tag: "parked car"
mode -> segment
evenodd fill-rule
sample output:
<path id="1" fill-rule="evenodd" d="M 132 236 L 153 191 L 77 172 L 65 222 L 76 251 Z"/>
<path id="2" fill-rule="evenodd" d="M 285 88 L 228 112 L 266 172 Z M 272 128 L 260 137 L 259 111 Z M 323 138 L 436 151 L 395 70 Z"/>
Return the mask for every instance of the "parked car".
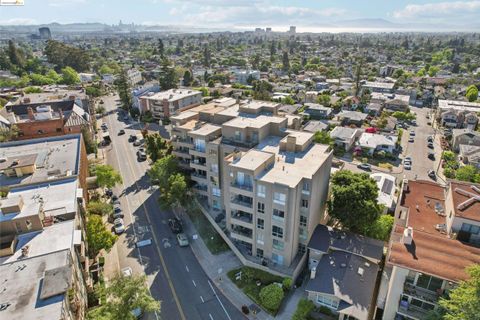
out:
<path id="1" fill-rule="evenodd" d="M 417 124 L 416 120 L 412 120 L 411 123 L 413 126 L 416 126 Z"/>
<path id="2" fill-rule="evenodd" d="M 173 218 L 168 220 L 168 224 L 172 232 L 176 234 L 181 233 L 183 230 L 183 226 L 182 228 L 181 221 L 177 218 Z"/>
<path id="3" fill-rule="evenodd" d="M 137 154 L 137 161 L 142 162 L 140 161 L 144 161 L 148 158 L 147 157 L 146 153 L 142 151 L 138 151 Z"/>
<path id="4" fill-rule="evenodd" d="M 142 145 L 142 141 L 141 140 L 135 139 L 135 141 L 133 143 L 134 146 L 141 146 Z"/>
<path id="5" fill-rule="evenodd" d="M 101 127 L 103 131 L 109 130 L 108 129 L 108 127 L 106 123 L 102 123 Z"/>
<path id="6" fill-rule="evenodd" d="M 125 121 L 129 121 L 129 116 L 127 115 L 123 117 L 124 122 Z"/>
<path id="7" fill-rule="evenodd" d="M 412 129 L 409 133 L 410 136 L 415 136 L 415 131 L 413 130 Z"/>
<path id="8" fill-rule="evenodd" d="M 118 201 L 118 196 L 114 194 L 111 196 L 112 201 L 115 202 L 117 199 Z"/>
<path id="9" fill-rule="evenodd" d="M 180 247 L 184 247 L 189 245 L 189 241 L 187 236 L 183 233 L 178 233 L 177 236 L 177 240 L 179 244 Z"/>
<path id="10" fill-rule="evenodd" d="M 116 234 L 123 234 L 121 233 L 125 232 L 125 226 L 122 218 L 116 218 L 114 221 L 114 229 Z"/>
<path id="11" fill-rule="evenodd" d="M 433 143 L 433 136 L 428 136 L 427 138 L 427 142 L 429 142 Z"/>
<path id="12" fill-rule="evenodd" d="M 113 195 L 113 191 L 110 189 L 105 189 L 105 195 L 108 197 L 112 197 Z"/>
<path id="13" fill-rule="evenodd" d="M 427 146 L 429 147 L 427 148 L 434 149 L 434 146 L 433 142 L 428 142 Z"/>
<path id="14" fill-rule="evenodd" d="M 427 175 L 428 173 L 428 175 L 431 179 L 436 180 L 436 175 L 434 170 L 428 170 Z"/>
<path id="15" fill-rule="evenodd" d="M 414 137 L 412 136 L 410 137 L 409 138 L 408 142 L 411 143 L 415 142 L 414 141 Z"/>
<path id="16" fill-rule="evenodd" d="M 427 157 L 432 160 L 435 160 L 435 153 L 433 152 L 429 152 Z"/>
<path id="17" fill-rule="evenodd" d="M 214 219 L 214 220 L 216 223 L 220 223 L 225 217 L 225 214 L 221 213 L 217 215 Z"/>
<path id="18" fill-rule="evenodd" d="M 364 163 L 357 165 L 358 168 L 363 170 L 370 171 L 371 171 L 371 165 L 367 163 Z"/>
<path id="19" fill-rule="evenodd" d="M 119 130 L 118 135 L 124 135 L 125 134 L 125 130 L 124 129 L 120 129 L 122 130 Z"/>
<path id="20" fill-rule="evenodd" d="M 128 141 L 129 142 L 135 142 L 137 139 L 136 135 L 130 135 Z"/>
<path id="21" fill-rule="evenodd" d="M 409 170 L 411 170 L 412 166 L 411 167 L 411 162 L 404 162 L 404 169 Z"/>

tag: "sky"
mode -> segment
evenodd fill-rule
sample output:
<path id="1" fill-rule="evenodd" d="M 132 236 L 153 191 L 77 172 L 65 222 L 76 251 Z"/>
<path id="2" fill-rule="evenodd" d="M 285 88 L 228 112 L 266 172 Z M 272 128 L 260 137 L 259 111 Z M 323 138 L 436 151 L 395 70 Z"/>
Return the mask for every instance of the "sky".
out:
<path id="1" fill-rule="evenodd" d="M 54 22 L 62 23 L 85 22 L 99 22 L 116 25 L 121 19 L 123 23 L 131 23 L 149 25 L 177 25 L 201 27 L 236 28 L 271 27 L 275 30 L 283 31 L 290 25 L 296 25 L 298 31 L 307 31 L 318 26 L 335 24 L 340 25 L 345 20 L 368 19 L 384 19 L 394 23 L 427 25 L 433 28 L 445 28 L 478 31 L 480 16 L 480 1 L 391 0 L 280 0 L 276 1 L 260 0 L 59 0 L 24 0 L 24 6 L 13 7 L 0 6 L 0 25 L 39 24 Z"/>

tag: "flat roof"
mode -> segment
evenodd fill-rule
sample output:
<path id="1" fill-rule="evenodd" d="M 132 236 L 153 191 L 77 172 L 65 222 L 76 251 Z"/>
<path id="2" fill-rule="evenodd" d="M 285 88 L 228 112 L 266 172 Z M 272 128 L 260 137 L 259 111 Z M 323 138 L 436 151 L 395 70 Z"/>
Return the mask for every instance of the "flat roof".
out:
<path id="1" fill-rule="evenodd" d="M 216 132 L 221 132 L 221 126 L 215 125 L 208 123 L 197 129 L 193 130 L 189 132 L 189 136 L 190 135 L 207 136 Z"/>
<path id="2" fill-rule="evenodd" d="M 187 119 L 191 117 L 193 117 L 197 115 L 197 112 L 193 112 L 189 109 L 176 115 L 171 116 L 170 119 L 175 120 L 182 120 Z"/>
<path id="3" fill-rule="evenodd" d="M 54 289 L 59 287 L 63 288 L 67 287 L 63 281 L 58 278 L 45 277 L 53 270 L 67 266 L 71 266 L 71 262 L 70 249 L 49 253 L 48 254 L 35 257 L 18 260 L 0 265 L 0 277 L 4 289 L 1 295 L 2 303 L 9 303 L 8 307 L 1 312 L 4 319 L 19 320 L 37 320 L 62 319 L 62 304 L 65 297 L 65 291 Z M 44 288 L 52 288 L 56 295 L 43 299 L 41 297 L 41 293 Z"/>
<path id="4" fill-rule="evenodd" d="M 143 99 L 154 100 L 163 100 L 165 99 L 169 101 L 174 101 L 188 97 L 200 94 L 202 93 L 200 91 L 183 89 L 171 89 L 166 91 L 155 93 L 151 95 L 142 97 Z"/>
<path id="5" fill-rule="evenodd" d="M 374 81 L 376 82 L 367 81 L 362 85 L 365 87 L 379 88 L 388 89 L 393 89 L 395 83 L 386 82 L 382 82 Z"/>
<path id="6" fill-rule="evenodd" d="M 480 263 L 480 248 L 462 242 L 458 240 L 449 238 L 447 234 L 442 233 L 435 228 L 436 224 L 446 224 L 446 217 L 436 213 L 436 211 L 442 211 L 445 207 L 445 189 L 439 184 L 422 180 L 412 181 L 408 180 L 408 191 L 402 193 L 401 200 L 399 204 L 400 211 L 407 211 L 407 226 L 403 226 L 397 223 L 392 234 L 389 256 L 386 263 L 404 268 L 421 272 L 454 282 L 467 279 L 468 275 L 464 272 L 467 266 Z M 411 245 L 404 244 L 401 239 L 404 230 L 408 226 L 413 227 L 413 240 Z"/>
<path id="7" fill-rule="evenodd" d="M 36 155 L 36 160 L 35 162 L 36 168 L 33 174 L 25 175 L 21 177 L 8 177 L 0 173 L 0 185 L 5 186 L 21 185 L 41 182 L 65 177 L 78 174 L 80 163 L 81 134 L 74 134 L 54 137 L 8 142 L 0 144 L 0 158 L 14 159 L 21 155 L 25 156 L 30 155 Z"/>
<path id="8" fill-rule="evenodd" d="M 438 108 L 442 110 L 449 109 L 459 110 L 464 111 L 468 111 L 479 112 L 480 110 L 480 103 L 463 101 L 453 100 L 438 100 Z"/>
<path id="9" fill-rule="evenodd" d="M 476 184 L 472 183 L 457 181 L 450 181 L 450 187 L 452 194 L 453 201 L 453 205 L 455 212 L 455 216 L 475 221 L 480 221 L 480 184 Z"/>
<path id="10" fill-rule="evenodd" d="M 26 217 L 38 214 L 41 207 L 46 216 L 70 213 L 76 212 L 77 208 L 77 197 L 76 192 L 78 187 L 78 183 L 77 179 L 73 178 L 68 180 L 62 180 L 46 183 L 17 187 L 11 189 L 7 196 L 7 201 L 9 199 L 21 197 L 23 201 L 23 206 L 20 212 L 5 215 L 1 214 L 0 217 L 0 221 L 5 221 L 17 218 Z"/>
<path id="11" fill-rule="evenodd" d="M 378 197 L 377 199 L 379 203 L 385 205 L 387 209 L 392 207 L 395 200 L 396 182 L 395 184 L 396 179 L 394 176 L 384 173 L 374 173 L 369 176 L 376 181 L 378 189 L 379 189 L 378 193 Z"/>
<path id="12" fill-rule="evenodd" d="M 255 117 L 247 117 L 239 116 L 223 124 L 223 126 L 227 126 L 239 128 L 245 128 L 249 127 L 254 128 L 260 128 L 265 126 L 271 123 L 281 123 L 287 119 L 283 117 L 270 116 L 260 115 Z"/>
<path id="13" fill-rule="evenodd" d="M 240 159 L 231 163 L 230 166 L 236 168 L 255 171 L 256 169 L 274 156 L 273 154 L 253 149 L 242 155 Z"/>

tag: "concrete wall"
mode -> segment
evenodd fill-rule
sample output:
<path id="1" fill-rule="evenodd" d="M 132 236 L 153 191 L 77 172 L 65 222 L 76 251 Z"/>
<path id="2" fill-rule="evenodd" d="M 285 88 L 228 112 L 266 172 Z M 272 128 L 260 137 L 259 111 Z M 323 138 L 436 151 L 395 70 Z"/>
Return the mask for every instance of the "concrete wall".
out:
<path id="1" fill-rule="evenodd" d="M 383 317 L 383 320 L 390 320 L 394 319 L 399 305 L 401 295 L 403 292 L 403 288 L 406 277 L 408 276 L 409 270 L 397 266 L 393 266 L 390 280 L 389 284 Z"/>

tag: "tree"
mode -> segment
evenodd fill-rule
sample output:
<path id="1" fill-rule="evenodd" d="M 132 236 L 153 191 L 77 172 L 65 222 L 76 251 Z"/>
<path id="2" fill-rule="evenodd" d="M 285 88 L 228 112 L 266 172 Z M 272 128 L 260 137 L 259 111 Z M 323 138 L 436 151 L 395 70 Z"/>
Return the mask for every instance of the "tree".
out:
<path id="1" fill-rule="evenodd" d="M 17 48 L 13 40 L 9 40 L 8 43 L 8 47 L 7 52 L 10 62 L 20 68 L 23 69 L 25 65 L 25 58 L 23 53 L 22 50 Z"/>
<path id="2" fill-rule="evenodd" d="M 360 91 L 360 81 L 362 73 L 362 69 L 364 64 L 364 60 L 363 58 L 359 58 L 357 61 L 357 63 L 355 75 L 355 96 L 358 96 Z"/>
<path id="3" fill-rule="evenodd" d="M 183 79 L 183 85 L 186 86 L 190 86 L 193 80 L 191 73 L 189 70 L 187 70 L 184 72 Z"/>
<path id="4" fill-rule="evenodd" d="M 456 320 L 479 319 L 480 311 L 480 265 L 477 264 L 467 267 L 466 271 L 471 279 L 460 281 L 457 287 L 451 290 L 448 298 L 441 298 L 439 302 L 445 313 L 442 318 L 445 320 Z"/>
<path id="5" fill-rule="evenodd" d="M 167 90 L 172 89 L 177 87 L 177 76 L 174 68 L 166 57 L 165 56 L 162 60 L 161 65 L 161 72 L 159 80 L 160 88 L 163 90 Z"/>
<path id="6" fill-rule="evenodd" d="M 10 127 L 4 128 L 0 128 L 0 143 L 3 142 L 7 142 L 16 139 L 19 133 L 19 130 L 17 126 L 15 125 L 11 125 Z"/>
<path id="7" fill-rule="evenodd" d="M 391 216 L 386 214 L 384 214 L 374 221 L 374 222 L 370 227 L 369 225 L 366 235 L 372 238 L 373 238 L 384 241 L 388 241 L 393 225 L 394 221 L 394 217 Z"/>
<path id="8" fill-rule="evenodd" d="M 172 155 L 168 155 L 156 161 L 155 162 L 148 171 L 147 173 L 152 183 L 158 185 L 160 188 L 160 190 L 168 188 L 168 178 L 173 175 L 177 173 L 179 170 L 176 158 Z"/>
<path id="9" fill-rule="evenodd" d="M 326 107 L 330 107 L 331 105 L 331 96 L 327 94 L 322 94 L 317 96 L 317 102 L 322 105 Z"/>
<path id="10" fill-rule="evenodd" d="M 149 156 L 154 163 L 159 159 L 171 153 L 171 147 L 168 145 L 166 140 L 161 137 L 157 132 L 153 134 L 148 134 L 145 138 L 146 152 Z"/>
<path id="11" fill-rule="evenodd" d="M 125 320 L 135 320 L 136 318 L 132 311 L 136 309 L 139 309 L 145 312 L 155 312 L 160 311 L 160 302 L 155 300 L 152 296 L 146 284 L 146 275 L 123 276 L 118 275 L 109 282 L 108 286 L 103 287 L 99 287 L 100 294 L 107 298 L 108 303 L 103 304 L 99 307 L 91 310 L 88 314 L 88 319 L 93 319 L 112 320 L 116 319 Z"/>
<path id="12" fill-rule="evenodd" d="M 170 209 L 177 206 L 185 206 L 188 200 L 188 196 L 187 192 L 188 190 L 186 181 L 184 175 L 180 173 L 176 173 L 176 174 L 169 177 L 167 181 L 167 188 L 163 189 L 159 197 L 159 202 L 161 207 L 165 209 Z"/>
<path id="13" fill-rule="evenodd" d="M 63 82 L 68 85 L 72 85 L 80 83 L 80 79 L 78 74 L 73 68 L 69 67 L 66 67 L 61 70 L 62 72 Z"/>
<path id="14" fill-rule="evenodd" d="M 288 53 L 289 52 L 285 51 L 283 52 L 282 61 L 282 70 L 286 72 L 287 71 L 290 69 L 290 65 Z"/>
<path id="15" fill-rule="evenodd" d="M 268 310 L 276 312 L 280 306 L 281 303 L 284 297 L 284 293 L 282 289 L 277 284 L 273 283 L 271 284 L 266 286 L 261 289 L 259 296 L 263 306 Z"/>
<path id="16" fill-rule="evenodd" d="M 97 184 L 101 187 L 111 188 L 115 186 L 115 185 L 123 182 L 122 178 L 119 172 L 116 171 L 112 166 L 108 165 L 96 165 L 95 169 L 97 178 Z"/>
<path id="17" fill-rule="evenodd" d="M 205 45 L 203 55 L 204 65 L 207 67 L 209 67 L 211 62 L 211 56 L 210 51 L 208 45 Z"/>
<path id="18" fill-rule="evenodd" d="M 113 206 L 109 203 L 107 203 L 99 201 L 90 201 L 87 206 L 87 210 L 89 214 L 92 214 L 102 216 L 107 216 L 113 212 Z"/>
<path id="19" fill-rule="evenodd" d="M 103 249 L 108 251 L 114 244 L 117 238 L 113 233 L 107 230 L 101 216 L 97 215 L 89 215 L 86 228 L 88 248 L 90 257 L 93 258 L 97 256 L 99 252 Z"/>
<path id="20" fill-rule="evenodd" d="M 443 154 L 442 158 L 447 162 L 451 161 L 455 161 L 456 157 L 454 152 L 450 151 L 444 151 Z"/>
<path id="21" fill-rule="evenodd" d="M 480 183 L 480 173 L 478 169 L 472 165 L 467 165 L 461 167 L 457 169 L 455 173 L 455 177 L 457 180 L 464 181 L 472 182 L 476 183 Z"/>
<path id="22" fill-rule="evenodd" d="M 132 97 L 130 89 L 130 85 L 128 81 L 127 76 L 126 70 L 122 69 L 116 83 L 117 90 L 121 101 L 122 101 L 122 106 L 124 110 L 129 111 L 130 111 L 132 104 Z"/>
<path id="23" fill-rule="evenodd" d="M 70 46 L 58 41 L 52 40 L 48 40 L 45 48 L 44 52 L 49 62 L 54 64 L 60 69 L 69 66 L 79 72 L 85 71 L 89 69 L 90 59 L 89 55 L 82 49 L 76 47 Z"/>
<path id="24" fill-rule="evenodd" d="M 479 93 L 478 89 L 475 85 L 471 85 L 467 88 L 466 93 L 466 98 L 467 98 L 469 102 L 473 102 L 477 100 L 478 98 L 478 93 Z"/>
<path id="25" fill-rule="evenodd" d="M 344 227 L 360 233 L 365 234 L 370 226 L 378 219 L 382 211 L 381 206 L 377 203 L 378 189 L 376 182 L 365 173 L 354 173 L 348 170 L 341 170 L 334 174 L 331 181 L 332 187 L 332 194 L 331 198 L 328 202 L 328 211 L 331 216 L 339 220 Z"/>
<path id="26" fill-rule="evenodd" d="M 85 127 L 81 129 L 82 135 L 86 150 L 87 154 L 96 153 L 97 151 L 97 146 L 95 142 L 93 140 L 91 133 L 88 129 L 88 128 Z"/>
<path id="27" fill-rule="evenodd" d="M 162 58 L 164 57 L 164 45 L 162 39 L 159 38 L 158 41 L 158 47 L 157 45 L 158 51 L 159 53 Z"/>
<path id="28" fill-rule="evenodd" d="M 293 315 L 292 320 L 308 320 L 309 318 L 309 314 L 314 310 L 315 306 L 313 302 L 304 298 L 303 298 L 301 299 L 300 299 L 297 305 L 297 309 Z"/>
<path id="29" fill-rule="evenodd" d="M 276 41 L 272 40 L 270 48 L 270 60 L 273 61 L 274 59 L 274 57 L 276 53 L 276 47 L 275 42 Z"/>
<path id="30" fill-rule="evenodd" d="M 314 139 L 315 143 L 330 145 L 333 141 L 333 139 L 332 139 L 327 131 L 317 131 L 314 135 Z"/>
<path id="31" fill-rule="evenodd" d="M 295 101 L 291 96 L 287 96 L 283 98 L 282 101 L 283 104 L 293 105 L 295 102 Z"/>

